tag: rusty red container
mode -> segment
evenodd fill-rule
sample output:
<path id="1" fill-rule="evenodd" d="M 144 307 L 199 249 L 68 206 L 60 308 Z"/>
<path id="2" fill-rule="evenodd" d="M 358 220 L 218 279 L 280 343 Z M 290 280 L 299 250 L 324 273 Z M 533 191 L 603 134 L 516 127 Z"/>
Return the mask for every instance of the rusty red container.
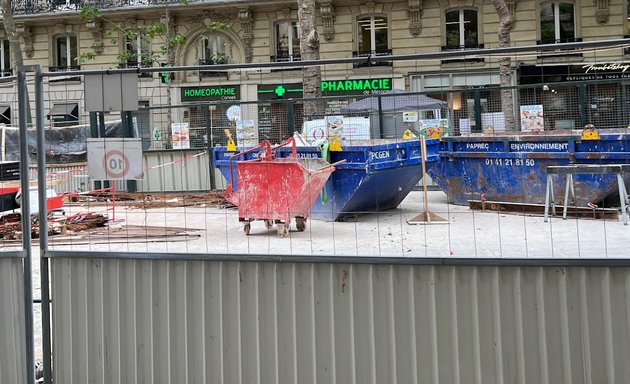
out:
<path id="1" fill-rule="evenodd" d="M 295 144 L 292 138 L 277 147 L 272 148 L 268 142 L 264 142 L 259 146 L 245 152 L 254 151 L 266 146 L 266 151 L 254 159 L 236 162 L 237 179 L 238 185 L 235 192 L 232 180 L 225 192 L 226 199 L 238 207 L 239 220 L 245 222 L 245 233 L 249 234 L 250 227 L 249 222 L 257 220 L 263 220 L 267 228 L 274 224 L 278 224 L 278 234 L 286 237 L 291 219 L 295 218 L 298 231 L 304 231 L 306 219 L 310 213 L 311 207 L 320 194 L 335 167 L 321 158 L 298 159 L 295 155 Z M 293 143 L 293 156 L 286 158 L 275 158 L 275 149 Z M 244 156 L 245 151 L 233 156 L 231 160 Z"/>

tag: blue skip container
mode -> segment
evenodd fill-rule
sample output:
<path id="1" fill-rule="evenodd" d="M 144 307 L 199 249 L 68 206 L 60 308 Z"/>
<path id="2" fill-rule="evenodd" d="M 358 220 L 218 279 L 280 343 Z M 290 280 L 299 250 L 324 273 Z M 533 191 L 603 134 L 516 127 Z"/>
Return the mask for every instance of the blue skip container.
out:
<path id="1" fill-rule="evenodd" d="M 541 204 L 545 203 L 546 181 L 546 167 L 576 164 L 630 164 L 630 146 L 628 132 L 600 131 L 598 139 L 584 139 L 581 131 L 559 132 L 555 131 L 542 133 L 537 135 L 512 133 L 504 135 L 448 137 L 442 139 L 440 151 L 440 160 L 427 172 L 446 194 L 450 203 L 467 206 L 469 200 L 482 200 L 534 204 Z M 576 204 L 580 206 L 598 202 L 617 191 L 616 175 L 594 175 L 580 174 L 574 176 Z M 563 199 L 566 176 L 555 176 L 554 194 L 558 203 Z"/>
<path id="2" fill-rule="evenodd" d="M 311 219 L 330 221 L 339 221 L 365 213 L 371 213 L 396 208 L 422 178 L 421 144 L 419 140 L 413 140 L 393 142 L 386 140 L 370 140 L 345 143 L 341 152 L 330 152 L 330 164 L 345 160 L 345 163 L 337 165 L 320 196 L 312 206 Z M 213 152 L 213 166 L 219 169 L 224 177 L 229 180 L 229 158 L 233 153 L 226 152 L 226 147 L 214 147 Z M 427 139 L 426 144 L 427 151 L 426 162 L 427 169 L 439 160 L 439 140 Z M 320 147 L 297 147 L 297 158 L 310 158 L 321 157 Z M 277 153 L 279 157 L 288 157 L 291 153 L 290 148 L 280 148 Z M 237 175 L 233 175 L 235 181 Z"/>

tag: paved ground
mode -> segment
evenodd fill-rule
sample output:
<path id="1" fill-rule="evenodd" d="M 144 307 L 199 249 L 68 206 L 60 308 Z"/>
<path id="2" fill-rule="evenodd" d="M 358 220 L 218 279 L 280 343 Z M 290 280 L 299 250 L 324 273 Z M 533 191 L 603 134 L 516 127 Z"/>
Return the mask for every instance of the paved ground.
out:
<path id="1" fill-rule="evenodd" d="M 429 210 L 445 219 L 444 224 L 410 225 L 406 222 L 421 212 L 423 208 L 422 193 L 414 190 L 397 209 L 375 214 L 366 214 L 345 222 L 309 221 L 305 232 L 297 232 L 294 223 L 287 238 L 278 238 L 275 229 L 267 230 L 262 221 L 252 223 L 251 234 L 246 236 L 238 219 L 237 210 L 212 207 L 185 207 L 142 210 L 134 208 L 117 207 L 116 218 L 121 224 L 112 228 L 112 242 L 92 244 L 71 244 L 50 247 L 56 249 L 148 252 L 224 253 L 237 254 L 310 255 L 422 257 L 463 257 L 522 258 L 541 257 L 578 258 L 630 257 L 630 228 L 619 221 L 553 218 L 546 224 L 542 217 L 474 211 L 466 207 L 447 204 L 445 194 L 439 191 L 429 192 Z M 150 225 L 156 227 L 180 227 L 189 229 L 194 236 L 188 241 L 173 237 L 173 241 L 135 240 L 128 242 L 118 238 L 125 232 L 125 225 Z M 69 208 L 75 210 L 104 211 L 104 207 L 86 207 Z"/>

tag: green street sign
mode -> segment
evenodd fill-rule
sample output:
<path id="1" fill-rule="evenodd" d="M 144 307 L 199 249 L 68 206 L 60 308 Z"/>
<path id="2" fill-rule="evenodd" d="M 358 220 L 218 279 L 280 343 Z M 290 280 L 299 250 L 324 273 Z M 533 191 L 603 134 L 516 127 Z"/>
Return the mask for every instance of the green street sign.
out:
<path id="1" fill-rule="evenodd" d="M 188 87 L 184 87 L 180 88 L 181 92 L 181 102 L 207 101 L 230 100 L 240 100 L 240 85 L 230 85 L 228 86 L 210 86 Z"/>

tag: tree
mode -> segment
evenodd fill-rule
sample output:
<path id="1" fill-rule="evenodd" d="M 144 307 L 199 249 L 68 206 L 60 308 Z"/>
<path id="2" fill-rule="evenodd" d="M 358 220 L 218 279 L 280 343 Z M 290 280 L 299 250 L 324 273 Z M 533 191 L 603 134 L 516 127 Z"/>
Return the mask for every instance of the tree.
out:
<path id="1" fill-rule="evenodd" d="M 16 76 L 18 71 L 22 70 L 24 66 L 23 60 L 23 56 L 20 42 L 12 12 L 10 0 L 0 0 L 0 9 L 2 13 L 2 19 L 11 50 L 13 53 L 13 57 L 12 55 Z M 27 122 L 30 123 L 32 122 L 30 106 L 27 110 Z M 27 105 L 30 105 L 28 92 L 25 94 Z"/>
<path id="2" fill-rule="evenodd" d="M 512 84 L 511 67 L 511 58 L 507 56 L 499 59 L 499 68 L 501 92 L 501 106 L 504 116 L 506 129 L 511 130 L 516 130 L 514 111 L 513 91 L 509 88 Z M 509 47 L 511 43 L 510 38 L 510 32 L 513 27 L 513 21 L 511 17 L 507 6 L 505 0 L 493 0 L 493 4 L 499 17 L 499 24 L 498 33 L 499 47 Z"/>
<path id="3" fill-rule="evenodd" d="M 173 23 L 169 8 L 169 2 L 165 0 L 165 12 L 164 17 L 150 24 L 134 29 L 127 28 L 111 19 L 105 17 L 99 8 L 92 6 L 86 6 L 80 10 L 81 18 L 87 22 L 101 22 L 110 27 L 106 33 L 112 44 L 116 44 L 120 35 L 127 41 L 137 41 L 138 37 L 148 40 L 147 46 L 140 45 L 140 59 L 136 53 L 127 51 L 120 53 L 117 57 L 119 65 L 124 65 L 133 60 L 140 66 L 161 66 L 161 61 L 165 61 L 165 67 L 173 67 L 176 63 L 176 49 L 186 44 L 186 37 L 178 33 Z M 98 43 L 93 43 L 89 50 L 83 52 L 78 59 L 82 62 L 94 59 L 97 54 Z M 220 21 L 213 21 L 205 25 L 208 31 L 215 32 L 229 28 L 227 23 Z M 171 105 L 172 96 L 171 89 L 171 78 L 169 73 L 164 78 L 166 82 L 166 97 L 168 105 Z M 167 126 L 169 130 L 172 125 L 172 114 L 167 113 Z M 154 50 L 152 42 L 157 38 L 160 42 L 158 50 Z M 188 0 L 180 0 L 180 4 L 186 5 Z"/>
<path id="4" fill-rule="evenodd" d="M 316 26 L 316 9 L 314 0 L 298 0 L 298 18 L 300 30 L 300 50 L 302 61 L 319 60 L 320 56 L 319 51 L 319 38 Z M 311 118 L 318 113 L 320 109 L 321 91 L 320 87 L 321 79 L 321 71 L 319 66 L 307 66 L 303 68 L 303 85 L 305 101 L 303 106 L 305 119 Z"/>

